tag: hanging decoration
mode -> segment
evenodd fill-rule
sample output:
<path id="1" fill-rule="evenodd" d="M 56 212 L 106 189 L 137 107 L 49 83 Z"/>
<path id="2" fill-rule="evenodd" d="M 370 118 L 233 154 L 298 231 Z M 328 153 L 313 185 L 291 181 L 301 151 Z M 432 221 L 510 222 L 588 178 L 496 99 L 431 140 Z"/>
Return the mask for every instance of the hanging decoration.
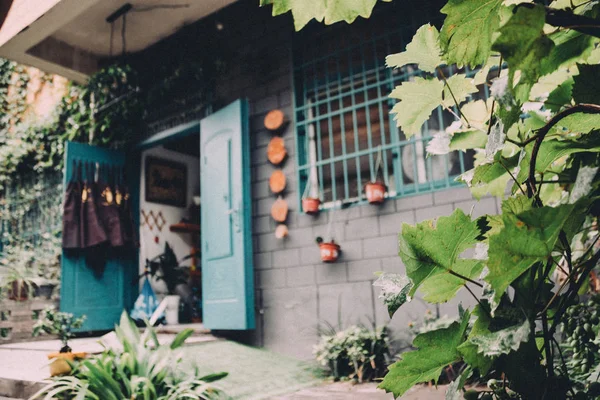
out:
<path id="1" fill-rule="evenodd" d="M 274 109 L 276 110 L 272 110 L 265 116 L 264 123 L 265 128 L 270 131 L 275 132 L 280 131 L 285 124 L 285 116 L 283 112 L 278 109 Z"/>
<path id="2" fill-rule="evenodd" d="M 269 185 L 270 189 L 274 194 L 278 194 L 282 193 L 285 189 L 286 185 L 286 177 L 282 170 L 277 169 L 273 172 L 269 180 Z"/>
<path id="3" fill-rule="evenodd" d="M 267 148 L 267 156 L 269 161 L 274 165 L 278 165 L 283 162 L 287 155 L 287 151 L 285 147 L 285 141 L 280 137 L 277 136 L 272 138 Z"/>
<path id="4" fill-rule="evenodd" d="M 286 199 L 285 201 L 280 195 L 273 205 L 271 209 L 271 215 L 274 220 L 278 222 L 285 222 L 287 218 L 288 212 L 288 205 Z"/>
<path id="5" fill-rule="evenodd" d="M 375 172 L 375 176 L 373 181 L 369 182 L 365 185 L 365 191 L 367 199 L 370 204 L 382 204 L 385 200 L 385 194 L 387 190 L 387 187 L 384 181 L 378 180 L 379 172 L 382 168 L 382 151 L 381 146 L 379 146 L 377 155 Z"/>
<path id="6" fill-rule="evenodd" d="M 316 241 L 319 247 L 321 260 L 326 263 L 333 263 L 337 261 L 340 255 L 341 251 L 341 246 L 335 242 L 334 236 L 335 227 L 334 222 L 335 212 L 335 208 L 331 208 L 330 217 L 326 232 L 325 239 L 322 237 L 317 237 Z"/>

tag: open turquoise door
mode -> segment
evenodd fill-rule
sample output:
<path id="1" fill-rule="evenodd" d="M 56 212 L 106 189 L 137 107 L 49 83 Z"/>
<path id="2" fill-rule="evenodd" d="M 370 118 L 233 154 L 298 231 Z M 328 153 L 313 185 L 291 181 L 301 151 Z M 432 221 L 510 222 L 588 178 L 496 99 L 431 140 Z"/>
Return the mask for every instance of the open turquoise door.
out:
<path id="1" fill-rule="evenodd" d="M 238 100 L 201 121 L 200 129 L 201 183 L 202 292 L 203 308 L 203 323 L 207 328 L 217 330 L 238 330 L 255 329 L 251 215 L 250 170 L 250 156 L 248 122 L 248 106 L 246 100 Z"/>
<path id="2" fill-rule="evenodd" d="M 78 315 L 86 314 L 87 318 L 81 330 L 86 331 L 108 330 L 113 329 L 123 310 L 130 310 L 137 293 L 138 257 L 138 249 L 108 249 L 105 255 L 106 261 L 101 269 L 89 265 L 89 260 L 83 252 L 78 250 L 68 251 L 64 250 L 62 257 L 61 292 L 60 309 Z M 124 167 L 126 160 L 125 153 L 100 148 L 79 143 L 67 142 L 66 147 L 64 183 L 65 189 L 73 174 L 73 165 L 75 160 L 90 163 L 100 163 L 104 165 Z M 130 188 L 134 217 L 137 215 L 139 184 L 134 181 Z M 137 177 L 137 174 L 129 174 L 130 177 Z"/>

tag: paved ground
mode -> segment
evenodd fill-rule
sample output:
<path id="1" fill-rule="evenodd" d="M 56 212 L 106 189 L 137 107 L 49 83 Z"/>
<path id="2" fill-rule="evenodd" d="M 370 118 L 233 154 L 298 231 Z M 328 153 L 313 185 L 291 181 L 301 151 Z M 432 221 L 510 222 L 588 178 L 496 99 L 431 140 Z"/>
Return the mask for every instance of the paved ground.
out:
<path id="1" fill-rule="evenodd" d="M 367 383 L 359 385 L 353 385 L 349 383 L 336 383 L 332 384 L 308 388 L 295 393 L 272 398 L 275 400 L 301 400 L 316 399 L 339 400 L 394 400 L 393 395 L 380 390 L 376 388 L 377 384 L 373 383 Z M 412 389 L 399 399 L 406 400 L 443 400 L 445 397 L 445 387 L 441 386 L 436 389 L 435 387 L 419 386 Z"/>

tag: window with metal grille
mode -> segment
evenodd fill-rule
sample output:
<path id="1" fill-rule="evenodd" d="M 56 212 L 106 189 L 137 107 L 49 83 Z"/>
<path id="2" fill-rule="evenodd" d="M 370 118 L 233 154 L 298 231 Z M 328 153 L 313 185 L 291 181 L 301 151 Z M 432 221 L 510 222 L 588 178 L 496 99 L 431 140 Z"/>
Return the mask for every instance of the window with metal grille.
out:
<path id="1" fill-rule="evenodd" d="M 413 65 L 394 70 L 385 66 L 385 55 L 402 52 L 420 24 L 414 17 L 402 17 L 403 8 L 389 6 L 370 19 L 361 21 L 349 26 L 341 26 L 325 29 L 302 38 L 295 47 L 294 64 L 295 112 L 300 190 L 304 197 L 320 197 L 326 208 L 339 204 L 360 203 L 366 201 L 364 186 L 368 181 L 383 181 L 386 185 L 388 198 L 444 189 L 461 184 L 454 179 L 473 167 L 473 152 L 456 152 L 441 156 L 427 156 L 426 146 L 436 133 L 444 130 L 456 119 L 452 112 L 439 108 L 434 111 L 420 133 L 408 140 L 389 112 L 397 100 L 387 98 L 394 87 L 424 74 Z M 488 88 L 483 84 L 475 97 L 488 98 Z M 446 67 L 442 71 L 447 78 L 457 71 L 455 67 Z M 412 21 L 402 26 L 397 22 L 404 20 Z"/>

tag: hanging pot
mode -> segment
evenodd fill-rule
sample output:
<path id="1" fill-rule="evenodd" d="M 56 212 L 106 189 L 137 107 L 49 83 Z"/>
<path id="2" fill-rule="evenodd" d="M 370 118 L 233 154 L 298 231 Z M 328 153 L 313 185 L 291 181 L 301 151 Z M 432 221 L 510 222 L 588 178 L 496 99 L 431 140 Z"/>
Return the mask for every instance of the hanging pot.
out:
<path id="1" fill-rule="evenodd" d="M 320 254 L 322 261 L 328 263 L 332 263 L 337 261 L 341 250 L 340 245 L 332 241 L 333 242 L 324 242 L 319 244 Z"/>
<path id="2" fill-rule="evenodd" d="M 365 185 L 365 191 L 367 199 L 370 204 L 382 204 L 385 200 L 385 193 L 387 189 L 386 185 L 383 182 L 377 181 L 373 182 L 370 182 Z"/>
<path id="3" fill-rule="evenodd" d="M 304 212 L 308 214 L 312 214 L 314 215 L 319 213 L 319 207 L 321 203 L 320 199 L 318 198 L 307 197 L 302 199 L 302 207 Z"/>

